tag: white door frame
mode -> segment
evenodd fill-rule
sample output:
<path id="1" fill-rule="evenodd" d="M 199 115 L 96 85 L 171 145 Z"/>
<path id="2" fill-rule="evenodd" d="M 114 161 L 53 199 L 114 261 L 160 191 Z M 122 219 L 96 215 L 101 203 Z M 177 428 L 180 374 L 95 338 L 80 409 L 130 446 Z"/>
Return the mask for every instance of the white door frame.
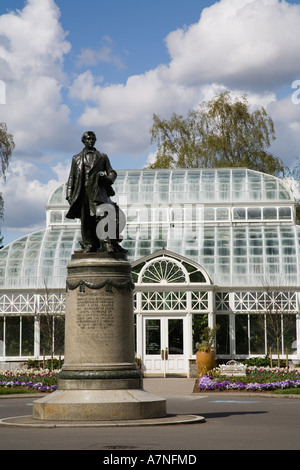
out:
<path id="1" fill-rule="evenodd" d="M 145 376 L 161 376 L 165 377 L 168 375 L 188 375 L 188 343 L 187 339 L 188 329 L 188 317 L 185 315 L 169 315 L 161 316 L 148 314 L 150 315 L 142 315 L 142 331 L 143 339 L 142 360 Z M 183 345 L 183 353 L 175 354 L 169 346 L 169 326 L 171 320 L 182 320 L 182 338 L 178 338 L 179 344 L 178 343 L 179 351 Z M 149 335 L 147 339 L 146 325 L 149 329 L 149 325 L 148 321 L 153 321 L 153 334 L 152 338 L 153 344 L 149 344 Z M 153 348 L 153 354 L 147 352 Z"/>

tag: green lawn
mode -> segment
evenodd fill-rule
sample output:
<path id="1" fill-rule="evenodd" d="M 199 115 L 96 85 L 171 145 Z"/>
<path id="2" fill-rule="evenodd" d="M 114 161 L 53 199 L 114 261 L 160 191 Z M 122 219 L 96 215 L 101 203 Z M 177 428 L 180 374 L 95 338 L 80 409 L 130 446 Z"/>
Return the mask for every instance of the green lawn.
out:
<path id="1" fill-rule="evenodd" d="M 39 392 L 38 390 L 30 389 L 32 390 L 21 388 L 12 388 L 0 387 L 0 395 L 15 394 L 30 394 Z"/>

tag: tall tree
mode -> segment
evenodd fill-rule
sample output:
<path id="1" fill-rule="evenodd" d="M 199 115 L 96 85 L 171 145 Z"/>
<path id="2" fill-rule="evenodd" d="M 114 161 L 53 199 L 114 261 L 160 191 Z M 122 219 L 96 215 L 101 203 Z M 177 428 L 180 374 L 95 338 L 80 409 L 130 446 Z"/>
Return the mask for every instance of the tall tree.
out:
<path id="1" fill-rule="evenodd" d="M 6 124 L 2 122 L 0 125 L 0 178 L 5 179 L 6 170 L 7 170 L 12 153 L 15 147 L 14 141 L 12 135 L 8 133 Z M 3 198 L 0 192 L 0 221 L 4 220 L 3 219 L 4 207 L 4 203 Z M 3 237 L 1 237 L 1 231 L 0 233 L 0 246 L 2 243 Z"/>
<path id="2" fill-rule="evenodd" d="M 234 98 L 228 91 L 215 96 L 212 100 L 200 104 L 198 109 L 188 112 L 186 117 L 173 113 L 169 120 L 162 119 L 157 115 L 153 114 L 153 124 L 151 130 L 151 142 L 157 144 L 157 153 L 155 161 L 148 167 L 153 168 L 186 168 L 201 167 L 205 168 L 220 167 L 246 167 L 278 176 L 284 173 L 284 166 L 281 160 L 267 151 L 275 137 L 274 125 L 272 120 L 263 107 L 252 111 L 246 97 Z"/>

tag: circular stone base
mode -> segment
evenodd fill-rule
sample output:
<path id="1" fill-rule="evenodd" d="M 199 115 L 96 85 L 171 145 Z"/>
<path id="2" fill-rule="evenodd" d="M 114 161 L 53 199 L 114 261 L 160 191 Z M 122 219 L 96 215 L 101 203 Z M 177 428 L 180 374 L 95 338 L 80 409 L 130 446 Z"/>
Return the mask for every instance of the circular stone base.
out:
<path id="1" fill-rule="evenodd" d="M 33 418 L 39 420 L 64 421 L 97 421 L 134 420 L 158 418 L 166 416 L 166 401 L 165 399 L 149 393 L 142 389 L 119 389 L 115 390 L 57 390 L 50 395 L 34 401 L 33 406 Z"/>
<path id="2" fill-rule="evenodd" d="M 30 416 L 11 417 L 0 420 L 0 425 L 3 425 L 19 427 L 44 428 L 48 428 L 89 427 L 125 427 L 150 426 L 183 424 L 204 423 L 206 418 L 196 415 L 167 415 L 161 418 L 144 419 L 136 420 L 127 420 L 121 421 L 117 420 L 113 421 L 60 421 L 37 420 Z"/>
<path id="3" fill-rule="evenodd" d="M 58 390 L 93 390 L 97 389 L 101 390 L 128 389 L 142 389 L 142 379 L 140 370 L 132 367 L 122 368 L 122 364 L 117 364 L 114 369 L 114 364 L 105 365 L 105 369 L 101 370 L 99 366 L 89 370 L 86 366 L 83 370 L 78 370 L 78 366 L 75 370 L 62 370 L 58 376 Z"/>

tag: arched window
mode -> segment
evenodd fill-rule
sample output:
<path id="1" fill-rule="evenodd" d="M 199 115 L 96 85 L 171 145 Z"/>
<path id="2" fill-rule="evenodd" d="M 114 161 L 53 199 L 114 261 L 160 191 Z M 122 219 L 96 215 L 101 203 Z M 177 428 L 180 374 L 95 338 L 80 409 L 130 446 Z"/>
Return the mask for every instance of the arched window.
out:
<path id="1" fill-rule="evenodd" d="M 180 311 L 185 312 L 189 311 L 194 312 L 207 312 L 209 308 L 209 292 L 212 289 L 208 287 L 211 283 L 206 273 L 200 266 L 166 250 L 162 250 L 134 263 L 132 267 L 132 273 L 134 282 L 136 287 L 135 298 L 135 311 L 146 312 L 154 311 L 161 312 Z"/>
<path id="2" fill-rule="evenodd" d="M 174 284 L 187 284 L 196 283 L 211 284 L 210 280 L 206 272 L 199 266 L 197 264 L 171 253 L 166 250 L 162 250 L 151 256 L 146 257 L 132 264 L 132 273 L 134 282 L 139 285 L 142 284 L 159 284 L 163 285 Z"/>
<path id="3" fill-rule="evenodd" d="M 183 283 L 188 282 L 188 275 L 187 271 L 174 260 L 169 259 L 165 257 L 161 257 L 145 265 L 140 274 L 139 279 L 141 283 L 157 283 L 161 284 L 178 283 Z"/>

